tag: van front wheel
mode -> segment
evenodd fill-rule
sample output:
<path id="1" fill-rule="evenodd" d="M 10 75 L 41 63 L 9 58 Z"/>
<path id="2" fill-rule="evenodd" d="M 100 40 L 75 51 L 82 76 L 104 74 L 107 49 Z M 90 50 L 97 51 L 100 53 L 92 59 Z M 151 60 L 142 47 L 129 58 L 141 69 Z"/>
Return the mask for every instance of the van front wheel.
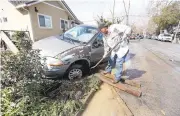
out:
<path id="1" fill-rule="evenodd" d="M 67 74 L 68 79 L 71 80 L 75 79 L 82 78 L 83 74 L 83 70 L 82 65 L 76 64 L 73 65 L 68 69 Z"/>

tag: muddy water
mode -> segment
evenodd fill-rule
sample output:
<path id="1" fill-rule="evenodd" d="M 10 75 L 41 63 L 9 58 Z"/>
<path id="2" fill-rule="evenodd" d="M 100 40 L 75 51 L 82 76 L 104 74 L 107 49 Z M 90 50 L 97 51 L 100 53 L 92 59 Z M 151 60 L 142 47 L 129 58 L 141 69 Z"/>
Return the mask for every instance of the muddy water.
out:
<path id="1" fill-rule="evenodd" d="M 113 93 L 112 89 L 109 85 L 105 84 L 104 83 L 101 87 L 101 89 L 97 92 L 96 93 L 88 105 L 82 116 L 125 116 L 125 112 L 122 106 L 124 106 L 124 104 L 117 101 L 117 97 L 119 97 Z"/>

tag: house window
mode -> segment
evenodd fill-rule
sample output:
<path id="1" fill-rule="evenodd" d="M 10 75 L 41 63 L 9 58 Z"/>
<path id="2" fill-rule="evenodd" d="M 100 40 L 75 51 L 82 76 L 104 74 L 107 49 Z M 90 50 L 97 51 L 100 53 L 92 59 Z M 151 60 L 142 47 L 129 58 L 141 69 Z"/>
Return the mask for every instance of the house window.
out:
<path id="1" fill-rule="evenodd" d="M 6 22 L 7 22 L 7 17 L 3 17 L 3 21 Z"/>
<path id="2" fill-rule="evenodd" d="M 75 27 L 76 26 L 75 22 L 71 22 L 71 27 Z"/>
<path id="3" fill-rule="evenodd" d="M 69 28 L 68 23 L 68 21 L 66 20 L 61 19 L 60 21 L 60 25 L 61 29 L 63 29 L 67 30 Z"/>
<path id="4" fill-rule="evenodd" d="M 52 20 L 51 16 L 44 15 L 42 14 L 38 14 L 39 27 L 46 28 L 52 28 Z"/>

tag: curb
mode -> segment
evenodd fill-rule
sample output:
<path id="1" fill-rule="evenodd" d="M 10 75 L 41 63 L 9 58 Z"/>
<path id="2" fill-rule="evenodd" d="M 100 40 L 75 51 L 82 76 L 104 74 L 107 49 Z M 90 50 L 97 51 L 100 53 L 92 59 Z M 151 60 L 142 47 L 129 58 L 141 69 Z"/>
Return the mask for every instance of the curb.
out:
<path id="1" fill-rule="evenodd" d="M 111 89 L 116 96 L 117 96 L 117 100 L 119 103 L 123 103 L 125 105 L 122 106 L 125 112 L 126 116 L 134 116 L 134 115 L 130 109 L 125 102 L 124 100 L 123 102 L 123 100 L 118 93 L 118 89 L 117 89 L 113 87 L 110 87 L 113 89 Z"/>

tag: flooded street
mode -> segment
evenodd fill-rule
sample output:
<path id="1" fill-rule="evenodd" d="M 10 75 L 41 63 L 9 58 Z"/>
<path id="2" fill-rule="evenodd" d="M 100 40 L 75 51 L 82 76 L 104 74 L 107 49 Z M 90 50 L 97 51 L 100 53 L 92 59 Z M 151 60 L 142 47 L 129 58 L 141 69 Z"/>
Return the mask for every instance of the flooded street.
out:
<path id="1" fill-rule="evenodd" d="M 132 41 L 130 44 L 130 55 L 131 57 L 133 53 L 133 57 L 132 57 L 126 62 L 125 67 L 127 69 L 125 73 L 125 76 L 130 79 L 136 80 L 140 82 L 142 86 L 141 88 L 142 92 L 142 97 L 138 98 L 128 94 L 121 91 L 119 93 L 120 96 L 126 103 L 135 116 L 159 116 L 163 115 L 170 116 L 179 116 L 180 112 L 180 105 L 179 107 L 180 99 L 180 87 L 179 89 L 180 83 L 180 45 L 176 44 L 172 44 L 167 42 L 160 42 L 160 41 L 144 39 L 140 42 L 136 41 Z"/>

